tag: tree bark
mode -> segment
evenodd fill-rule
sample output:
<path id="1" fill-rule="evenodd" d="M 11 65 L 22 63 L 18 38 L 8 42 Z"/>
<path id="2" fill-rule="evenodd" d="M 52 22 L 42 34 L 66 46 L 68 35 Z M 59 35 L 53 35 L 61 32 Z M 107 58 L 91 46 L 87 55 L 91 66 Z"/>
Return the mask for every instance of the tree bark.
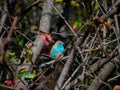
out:
<path id="1" fill-rule="evenodd" d="M 74 54 L 74 49 L 73 49 L 70 54 L 68 59 L 64 67 L 58 80 L 54 90 L 60 90 L 63 83 L 68 72 L 70 68 L 70 66 L 73 60 Z"/>
<path id="2" fill-rule="evenodd" d="M 53 5 L 54 1 L 55 0 L 46 0 L 46 1 L 43 6 L 43 9 L 41 18 L 39 28 L 39 30 L 42 30 L 44 32 L 49 32 L 51 21 L 52 10 L 52 6 L 49 4 L 52 3 Z M 34 41 L 34 47 L 33 45 L 32 49 L 33 54 L 32 61 L 34 64 L 35 62 L 37 59 L 37 58 L 41 51 L 44 45 L 43 41 L 39 34 L 38 34 L 35 40 Z M 19 90 L 19 88 L 23 88 L 23 89 L 27 90 L 27 86 L 26 88 L 23 83 L 21 82 L 20 81 L 18 88 L 18 89 Z M 32 69 L 31 65 L 31 61 L 30 64 L 29 63 L 28 68 L 29 70 Z M 27 84 L 23 78 L 23 82 L 27 85 Z M 19 69 L 21 67 L 20 65 Z M 24 88 L 22 87 L 24 86 Z"/>
<path id="3" fill-rule="evenodd" d="M 91 66 L 90 67 L 90 73 L 89 71 L 79 75 L 77 78 L 76 78 L 65 87 L 65 90 L 68 90 L 80 81 L 82 81 L 85 77 L 86 76 L 83 74 L 87 74 L 86 75 L 87 76 L 92 73 L 93 73 L 98 70 L 99 70 L 105 65 L 114 59 L 115 59 L 115 57 L 119 56 L 117 55 L 118 56 L 115 55 L 114 57 L 112 56 L 116 51 L 117 50 L 113 51 L 110 55 L 112 59 L 104 58 L 100 60 Z M 93 90 L 94 90 L 94 89 L 93 88 Z"/>
<path id="4" fill-rule="evenodd" d="M 50 28 L 51 21 L 52 9 L 53 9 L 51 5 L 52 4 L 54 3 L 54 0 L 47 0 L 47 3 L 46 1 L 43 7 L 42 16 L 40 21 L 39 30 L 41 30 L 45 32 L 49 32 Z M 41 35 L 38 35 L 34 42 L 34 45 L 36 45 L 32 47 L 33 55 L 32 60 L 33 64 L 36 60 L 42 49 L 44 44 L 41 37 L 39 36 Z"/>
<path id="5" fill-rule="evenodd" d="M 7 18 L 7 13 L 6 13 L 8 10 L 7 9 L 7 5 L 6 0 L 3 2 L 5 3 L 4 8 L 4 10 L 5 12 L 3 12 L 3 16 L 1 17 L 0 24 L 0 34 L 2 31 L 2 29 L 5 22 Z M 1 8 L 2 10 L 2 7 Z"/>
<path id="6" fill-rule="evenodd" d="M 87 90 L 98 90 L 102 84 L 101 81 L 103 81 L 104 82 L 108 76 L 112 73 L 115 67 L 114 63 L 110 62 L 106 64 L 103 68 L 98 75 L 99 76 L 95 78 Z"/>

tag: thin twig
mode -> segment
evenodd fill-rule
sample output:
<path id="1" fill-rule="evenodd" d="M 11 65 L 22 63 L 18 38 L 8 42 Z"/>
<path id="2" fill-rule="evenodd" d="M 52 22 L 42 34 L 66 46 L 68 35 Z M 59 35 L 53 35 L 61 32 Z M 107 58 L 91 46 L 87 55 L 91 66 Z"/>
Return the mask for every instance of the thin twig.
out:
<path id="1" fill-rule="evenodd" d="M 63 85 L 61 89 L 62 90 L 65 88 L 65 87 L 75 75 L 77 73 L 80 68 L 82 64 L 78 66 L 72 74 L 68 79 Z"/>
<path id="2" fill-rule="evenodd" d="M 49 3 L 56 11 L 59 15 L 64 21 L 71 31 L 74 35 L 76 38 L 77 36 L 77 35 L 73 29 L 70 25 L 65 18 L 65 17 L 62 16 L 62 15 L 53 4 Z"/>

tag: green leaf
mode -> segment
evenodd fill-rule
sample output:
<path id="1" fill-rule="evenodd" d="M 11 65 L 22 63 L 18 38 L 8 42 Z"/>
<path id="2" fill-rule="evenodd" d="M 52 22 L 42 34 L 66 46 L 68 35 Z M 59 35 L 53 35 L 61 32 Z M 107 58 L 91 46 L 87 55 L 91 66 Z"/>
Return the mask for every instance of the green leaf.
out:
<path id="1" fill-rule="evenodd" d="M 80 27 L 82 27 L 82 23 L 80 21 L 78 25 Z"/>
<path id="2" fill-rule="evenodd" d="M 39 28 L 38 27 L 34 25 L 33 24 L 30 28 L 31 30 L 35 30 Z"/>
<path id="3" fill-rule="evenodd" d="M 15 52 L 9 52 L 8 54 L 11 56 L 15 56 Z"/>
<path id="4" fill-rule="evenodd" d="M 24 41 L 24 39 L 21 39 L 18 43 L 19 46 L 23 47 Z"/>
<path id="5" fill-rule="evenodd" d="M 88 50 L 88 54 L 91 55 L 92 53 L 91 49 L 89 52 Z"/>
<path id="6" fill-rule="evenodd" d="M 33 54 L 32 49 L 28 49 L 28 52 L 31 56 Z"/>
<path id="7" fill-rule="evenodd" d="M 27 72 L 25 73 L 24 73 L 22 77 L 24 77 L 26 79 L 33 79 L 36 75 L 36 74 L 28 72 Z"/>
<path id="8" fill-rule="evenodd" d="M 55 0 L 55 3 L 59 3 L 63 2 L 63 0 Z"/>
<path id="9" fill-rule="evenodd" d="M 80 4 L 73 0 L 71 1 L 71 5 L 75 7 L 79 7 L 80 5 Z"/>
<path id="10" fill-rule="evenodd" d="M 97 11 L 99 7 L 97 1 L 94 6 L 94 11 Z"/>
<path id="11" fill-rule="evenodd" d="M 75 21 L 74 24 L 75 26 L 80 27 L 82 26 L 82 23 L 78 21 Z"/>
<path id="12" fill-rule="evenodd" d="M 79 22 L 77 21 L 76 21 L 74 23 L 77 27 Z"/>
<path id="13" fill-rule="evenodd" d="M 18 72 L 19 77 L 20 76 L 23 76 L 26 72 L 26 70 L 22 69 Z"/>
<path id="14" fill-rule="evenodd" d="M 85 79 L 85 85 L 90 85 L 90 83 L 94 80 L 90 77 L 89 77 Z"/>
<path id="15" fill-rule="evenodd" d="M 27 63 L 30 62 L 33 54 L 32 49 L 29 49 L 25 52 L 27 53 L 26 56 L 26 61 Z"/>
<path id="16" fill-rule="evenodd" d="M 15 52 L 7 52 L 6 54 L 6 58 L 9 59 L 15 56 Z"/>
<path id="17" fill-rule="evenodd" d="M 11 60 L 12 63 L 13 61 L 13 63 L 18 61 L 18 58 L 13 57 Z"/>

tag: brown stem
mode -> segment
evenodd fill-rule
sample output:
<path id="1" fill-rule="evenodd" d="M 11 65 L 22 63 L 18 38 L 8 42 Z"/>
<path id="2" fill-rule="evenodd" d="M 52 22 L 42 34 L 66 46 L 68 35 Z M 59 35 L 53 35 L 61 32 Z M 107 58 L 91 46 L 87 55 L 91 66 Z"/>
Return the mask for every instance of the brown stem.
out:
<path id="1" fill-rule="evenodd" d="M 99 69 L 104 65 L 109 62 L 114 58 L 119 55 L 117 54 L 116 53 L 116 49 L 111 53 L 109 54 L 110 58 L 104 58 L 98 61 L 94 64 L 90 66 L 90 71 L 91 69 L 90 73 L 94 73 L 95 71 Z"/>
<path id="2" fill-rule="evenodd" d="M 101 82 L 102 80 L 102 82 L 106 80 L 108 76 L 112 73 L 115 67 L 116 66 L 112 63 L 111 62 L 107 63 L 99 73 L 98 77 L 96 77 L 88 88 L 87 90 L 98 90 L 102 84 Z M 107 73 L 106 74 L 106 72 L 107 72 Z"/>
<path id="3" fill-rule="evenodd" d="M 97 28 L 96 25 L 94 25 L 96 33 L 98 37 L 99 42 L 101 46 L 102 50 L 108 58 L 109 57 L 110 57 L 108 53 L 103 46 L 104 46 L 104 45 L 101 38 Z"/>
<path id="4" fill-rule="evenodd" d="M 14 87 L 1 84 L 0 83 L 0 87 L 1 87 L 11 90 L 15 90 L 15 88 Z"/>
<path id="5" fill-rule="evenodd" d="M 18 21 L 18 16 L 16 16 L 15 15 L 14 20 L 11 27 L 7 37 L 8 42 L 9 41 L 14 31 L 14 27 L 15 27 Z"/>

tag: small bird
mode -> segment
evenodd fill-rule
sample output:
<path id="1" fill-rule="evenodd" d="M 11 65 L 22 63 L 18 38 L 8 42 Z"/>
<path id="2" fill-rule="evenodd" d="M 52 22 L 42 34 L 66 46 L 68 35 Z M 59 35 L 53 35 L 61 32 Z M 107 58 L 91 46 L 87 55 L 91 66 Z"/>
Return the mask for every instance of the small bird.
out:
<path id="1" fill-rule="evenodd" d="M 65 44 L 61 41 L 57 41 L 53 46 L 50 53 L 50 57 L 53 59 L 57 59 L 61 54 L 64 54 L 62 53 L 66 50 L 65 49 L 63 45 Z"/>

